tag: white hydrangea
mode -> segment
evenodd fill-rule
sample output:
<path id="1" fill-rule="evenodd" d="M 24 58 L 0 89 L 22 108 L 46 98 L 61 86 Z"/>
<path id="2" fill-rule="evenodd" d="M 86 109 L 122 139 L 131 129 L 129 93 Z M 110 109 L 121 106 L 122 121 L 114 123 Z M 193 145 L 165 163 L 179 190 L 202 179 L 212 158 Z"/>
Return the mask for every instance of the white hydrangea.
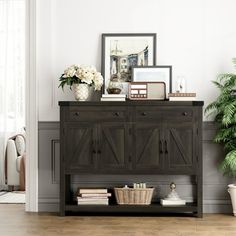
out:
<path id="1" fill-rule="evenodd" d="M 100 72 L 97 72 L 96 68 L 94 66 L 78 65 L 72 65 L 64 71 L 64 75 L 61 77 L 65 78 L 69 78 L 74 77 L 78 78 L 78 82 L 81 83 L 85 83 L 92 86 L 93 85 L 95 90 L 100 90 L 103 84 L 103 78 Z"/>
<path id="2" fill-rule="evenodd" d="M 100 72 L 96 72 L 94 78 L 94 84 L 95 90 L 100 90 L 103 84 L 103 78 Z"/>
<path id="3" fill-rule="evenodd" d="M 75 76 L 76 71 L 76 67 L 74 65 L 72 66 L 71 66 L 64 71 L 64 73 L 63 77 L 66 78 Z"/>

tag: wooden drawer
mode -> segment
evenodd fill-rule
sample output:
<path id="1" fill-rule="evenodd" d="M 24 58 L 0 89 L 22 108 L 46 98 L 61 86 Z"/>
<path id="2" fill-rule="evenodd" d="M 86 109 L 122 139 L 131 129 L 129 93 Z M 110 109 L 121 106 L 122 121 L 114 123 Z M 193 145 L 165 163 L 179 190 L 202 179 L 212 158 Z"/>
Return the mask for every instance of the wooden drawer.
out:
<path id="1" fill-rule="evenodd" d="M 102 110 L 98 108 L 99 109 L 94 109 L 94 106 L 92 109 L 86 108 L 88 109 L 78 108 L 74 107 L 76 108 L 70 108 L 68 112 L 65 114 L 67 122 L 68 121 L 85 121 L 87 122 L 92 121 L 96 122 L 94 121 L 122 121 L 126 119 L 127 115 L 126 109 L 124 108 L 112 109 L 108 109 Z"/>
<path id="2" fill-rule="evenodd" d="M 145 106 L 147 107 L 136 107 L 136 111 L 135 116 L 136 114 L 136 120 L 138 121 L 142 120 L 143 121 L 151 119 L 154 120 L 164 120 L 162 121 L 168 120 L 172 121 L 173 120 L 191 121 L 193 117 L 193 110 L 190 108 L 178 108 L 170 107 L 167 109 L 159 107 L 160 108 L 153 107 L 149 107 Z"/>
<path id="3" fill-rule="evenodd" d="M 143 109 L 138 109 L 136 112 L 136 120 L 139 120 L 137 121 L 141 120 L 156 119 L 160 119 L 160 121 L 162 117 L 160 111 L 155 110 Z"/>
<path id="4" fill-rule="evenodd" d="M 173 109 L 164 110 L 162 111 L 163 117 L 164 120 L 173 121 L 178 121 L 176 122 L 183 121 L 192 121 L 193 117 L 193 110 L 188 108 L 171 108 Z"/>

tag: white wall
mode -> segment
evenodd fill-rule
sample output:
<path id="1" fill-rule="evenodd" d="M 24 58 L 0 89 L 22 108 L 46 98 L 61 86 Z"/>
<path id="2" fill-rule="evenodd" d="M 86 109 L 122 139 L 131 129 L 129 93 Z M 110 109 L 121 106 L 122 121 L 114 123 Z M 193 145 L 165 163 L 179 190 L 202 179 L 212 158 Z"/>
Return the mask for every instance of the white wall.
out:
<path id="1" fill-rule="evenodd" d="M 59 109 L 57 104 L 59 100 L 73 100 L 72 93 L 67 89 L 64 94 L 58 87 L 58 79 L 66 66 L 73 64 L 88 64 L 95 65 L 100 71 L 101 61 L 101 33 L 131 33 L 157 33 L 157 64 L 164 65 L 173 65 L 173 85 L 178 75 L 184 75 L 187 81 L 187 88 L 189 92 L 196 92 L 198 100 L 204 100 L 206 105 L 217 96 L 217 91 L 210 81 L 215 79 L 217 74 L 233 70 L 231 59 L 236 56 L 236 35 L 235 18 L 236 0 L 147 0 L 121 0 L 117 1 L 105 0 L 37 0 L 37 76 L 39 87 L 39 121 L 59 121 Z"/>

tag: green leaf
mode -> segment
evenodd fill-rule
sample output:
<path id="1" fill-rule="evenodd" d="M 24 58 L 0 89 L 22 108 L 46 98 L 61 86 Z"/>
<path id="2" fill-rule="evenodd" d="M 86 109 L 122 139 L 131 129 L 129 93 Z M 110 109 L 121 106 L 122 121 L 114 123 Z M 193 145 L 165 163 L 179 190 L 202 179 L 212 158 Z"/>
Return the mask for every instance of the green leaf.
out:
<path id="1" fill-rule="evenodd" d="M 224 84 L 223 86 L 220 82 L 216 81 L 212 81 L 212 83 L 214 83 L 218 89 L 222 90 L 223 88 L 224 90 Z"/>
<path id="2" fill-rule="evenodd" d="M 228 153 L 223 161 L 220 166 L 220 170 L 222 170 L 224 174 L 231 176 L 236 176 L 236 150 L 233 150 Z"/>

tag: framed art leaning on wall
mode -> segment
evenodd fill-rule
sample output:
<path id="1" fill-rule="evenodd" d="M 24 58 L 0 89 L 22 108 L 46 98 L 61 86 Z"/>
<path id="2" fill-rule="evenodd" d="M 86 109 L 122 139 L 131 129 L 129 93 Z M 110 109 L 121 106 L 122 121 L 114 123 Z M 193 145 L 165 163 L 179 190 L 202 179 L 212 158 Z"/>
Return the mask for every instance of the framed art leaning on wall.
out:
<path id="1" fill-rule="evenodd" d="M 134 34 L 102 34 L 102 74 L 104 78 L 104 93 L 107 93 L 107 89 L 111 83 L 119 83 L 121 88 L 121 94 L 128 94 L 128 85 L 131 80 L 132 66 L 151 66 L 155 65 L 156 55 L 156 34 L 150 33 L 140 33 Z"/>
<path id="2" fill-rule="evenodd" d="M 165 84 L 165 90 L 166 98 L 167 98 L 168 93 L 171 93 L 172 91 L 172 66 L 166 65 L 162 66 L 136 66 L 132 67 L 132 82 L 164 82 Z"/>

